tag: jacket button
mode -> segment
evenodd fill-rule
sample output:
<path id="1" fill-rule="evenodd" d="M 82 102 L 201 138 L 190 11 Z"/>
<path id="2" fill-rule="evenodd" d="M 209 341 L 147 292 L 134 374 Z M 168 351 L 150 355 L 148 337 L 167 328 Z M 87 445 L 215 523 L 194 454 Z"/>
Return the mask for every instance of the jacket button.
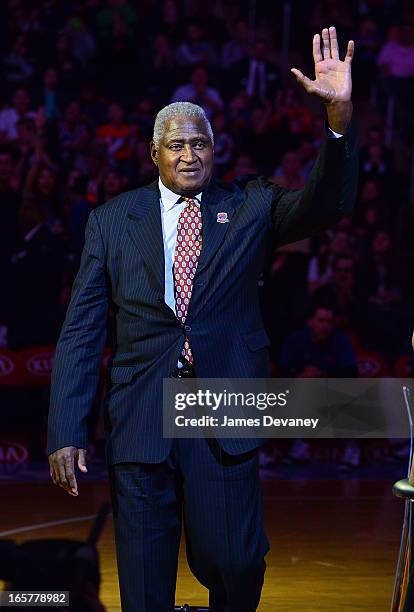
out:
<path id="1" fill-rule="evenodd" d="M 190 332 L 192 328 L 191 327 L 190 325 L 185 325 L 184 328 L 186 332 Z"/>

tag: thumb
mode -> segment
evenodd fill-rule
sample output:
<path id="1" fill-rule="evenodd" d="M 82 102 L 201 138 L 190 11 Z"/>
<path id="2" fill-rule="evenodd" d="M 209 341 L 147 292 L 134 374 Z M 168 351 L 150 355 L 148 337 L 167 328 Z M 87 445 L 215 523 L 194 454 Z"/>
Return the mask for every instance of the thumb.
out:
<path id="1" fill-rule="evenodd" d="M 304 87 L 307 92 L 311 92 L 312 88 L 312 81 L 307 77 L 299 70 L 295 68 L 291 68 L 291 72 L 295 75 L 296 78 L 298 83 L 299 83 Z"/>
<path id="2" fill-rule="evenodd" d="M 82 472 L 86 472 L 88 471 L 86 465 L 86 450 L 84 449 L 78 449 L 78 467 Z"/>

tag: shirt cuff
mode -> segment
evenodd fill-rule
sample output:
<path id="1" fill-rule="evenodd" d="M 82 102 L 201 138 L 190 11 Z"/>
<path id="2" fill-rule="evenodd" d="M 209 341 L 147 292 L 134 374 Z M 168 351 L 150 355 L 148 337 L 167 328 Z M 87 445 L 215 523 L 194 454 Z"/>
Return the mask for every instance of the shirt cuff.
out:
<path id="1" fill-rule="evenodd" d="M 338 133 L 334 131 L 329 127 L 328 126 L 329 137 L 332 138 L 339 138 L 343 137 L 343 134 Z"/>

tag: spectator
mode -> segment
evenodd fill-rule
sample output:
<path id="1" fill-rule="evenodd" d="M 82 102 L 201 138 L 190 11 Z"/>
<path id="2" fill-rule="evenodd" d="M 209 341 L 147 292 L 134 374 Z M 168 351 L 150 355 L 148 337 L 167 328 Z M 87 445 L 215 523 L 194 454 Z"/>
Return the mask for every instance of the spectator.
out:
<path id="1" fill-rule="evenodd" d="M 232 158 L 234 146 L 233 140 L 227 125 L 225 113 L 219 113 L 213 116 L 214 148 L 215 155 L 214 160 L 218 175 L 221 176 L 229 164 Z"/>
<path id="2" fill-rule="evenodd" d="M 369 128 L 365 144 L 360 148 L 360 171 L 361 181 L 364 182 L 369 179 L 380 180 L 382 190 L 384 190 L 386 196 L 390 195 L 391 190 L 394 185 L 394 166 L 391 153 L 384 143 L 384 136 L 382 127 L 375 125 Z"/>
<path id="3" fill-rule="evenodd" d="M 76 166 L 79 167 L 81 162 L 80 158 L 82 157 L 89 138 L 88 130 L 81 113 L 81 108 L 79 102 L 75 101 L 69 104 L 66 109 L 64 118 L 59 127 L 59 141 L 62 158 L 63 163 L 68 167 Z"/>
<path id="4" fill-rule="evenodd" d="M 272 162 L 279 157 L 278 152 L 276 135 L 275 130 L 271 128 L 270 123 L 271 106 L 267 100 L 263 99 L 262 103 L 256 105 L 252 108 L 250 124 L 250 128 L 246 130 L 245 139 L 249 144 L 249 149 L 257 165 L 265 175 L 269 175 L 272 171 Z"/>
<path id="5" fill-rule="evenodd" d="M 148 144 L 148 141 L 140 140 L 136 144 L 135 151 L 136 171 L 135 169 L 134 185 L 136 181 L 137 186 L 145 185 L 156 179 L 156 169 L 150 155 Z"/>
<path id="6" fill-rule="evenodd" d="M 222 58 L 224 70 L 229 70 L 236 64 L 241 62 L 246 59 L 248 55 L 249 39 L 249 32 L 247 23 L 243 20 L 236 21 L 236 23 L 232 31 L 234 32 L 232 40 L 229 41 L 224 45 Z"/>
<path id="7" fill-rule="evenodd" d="M 257 167 L 251 155 L 247 153 L 241 153 L 236 156 L 233 167 L 225 174 L 224 179 L 226 181 L 232 181 L 237 177 L 241 177 L 251 175 L 257 173 Z"/>
<path id="8" fill-rule="evenodd" d="M 400 292 L 398 288 L 397 275 L 393 260 L 393 252 L 391 238 L 387 231 L 379 229 L 374 233 L 370 247 L 370 251 L 364 259 L 363 269 L 360 272 L 363 277 L 363 284 L 368 294 L 370 303 L 380 306 L 387 306 L 400 302 Z"/>
<path id="9" fill-rule="evenodd" d="M 230 106 L 230 123 L 232 126 L 236 139 L 236 144 L 241 145 L 245 140 L 246 132 L 250 126 L 251 114 L 249 106 L 250 102 L 246 92 L 241 89 L 230 101 L 229 108 Z"/>
<path id="10" fill-rule="evenodd" d="M 369 178 L 363 182 L 361 187 L 360 196 L 361 208 L 369 205 L 378 209 L 381 209 L 384 204 L 382 192 L 380 182 L 375 178 Z"/>
<path id="11" fill-rule="evenodd" d="M 78 267 L 84 242 L 86 224 L 91 209 L 86 199 L 86 179 L 79 170 L 74 170 L 69 174 L 66 186 L 66 197 L 64 205 L 64 216 L 68 232 L 68 245 L 69 259 L 74 262 L 76 268 Z"/>
<path id="12" fill-rule="evenodd" d="M 293 146 L 298 146 L 303 136 L 311 132 L 312 124 L 312 115 L 308 108 L 302 103 L 298 92 L 294 88 L 289 88 L 284 91 L 277 91 L 275 98 L 275 109 L 270 120 L 271 125 L 278 131 L 278 137 L 286 140 Z"/>
<path id="13" fill-rule="evenodd" d="M 36 138 L 36 129 L 35 122 L 31 119 L 22 119 L 17 124 L 17 139 L 15 143 L 16 165 L 14 174 L 17 188 L 21 190 L 23 186 L 24 180 L 34 159 L 34 153 Z"/>
<path id="14" fill-rule="evenodd" d="M 71 54 L 82 69 L 90 67 L 96 55 L 96 47 L 95 40 L 91 32 L 89 31 L 85 22 L 81 17 L 77 16 L 70 19 L 66 27 L 71 49 Z"/>
<path id="15" fill-rule="evenodd" d="M 79 95 L 78 100 L 81 106 L 82 113 L 86 120 L 89 126 L 96 130 L 97 127 L 105 122 L 107 117 L 107 104 L 104 98 L 99 95 L 97 86 L 94 82 L 88 81 L 82 85 Z"/>
<path id="16" fill-rule="evenodd" d="M 130 118 L 132 124 L 136 126 L 140 137 L 148 143 L 152 137 L 153 125 L 156 113 L 152 99 L 148 97 L 144 97 L 139 100 L 135 107 L 135 109 Z"/>
<path id="17" fill-rule="evenodd" d="M 10 273 L 5 294 L 7 318 L 7 336 L 8 348 L 15 350 L 30 346 L 54 344 L 57 340 L 61 318 L 59 299 L 63 277 L 64 250 L 62 240 L 52 233 L 46 223 L 45 212 L 27 199 L 19 210 L 19 226 L 21 237 L 17 250 L 11 256 Z"/>
<path id="18" fill-rule="evenodd" d="M 34 72 L 34 67 L 28 56 L 28 47 L 26 37 L 20 34 L 15 41 L 12 52 L 7 55 L 4 59 L 5 76 L 7 81 L 15 85 L 25 84 L 32 76 Z"/>
<path id="19" fill-rule="evenodd" d="M 165 91 L 171 91 L 176 81 L 175 58 L 170 39 L 164 34 L 160 33 L 155 36 L 153 42 L 149 56 L 145 58 L 148 68 L 145 77 L 148 84 L 149 82 L 149 90 L 156 98 L 162 104 L 165 98 Z"/>
<path id="20" fill-rule="evenodd" d="M 117 50 L 133 46 L 138 22 L 137 14 L 130 4 L 125 0 L 106 0 L 106 7 L 101 10 L 98 14 L 97 21 L 98 37 L 101 43 L 106 47 Z"/>
<path id="21" fill-rule="evenodd" d="M 161 31 L 173 42 L 177 42 L 179 38 L 179 32 L 180 28 L 181 16 L 177 0 L 164 0 L 162 5 L 161 14 Z"/>
<path id="22" fill-rule="evenodd" d="M 358 25 L 358 31 L 355 37 L 355 43 L 358 50 L 358 57 L 353 68 L 353 73 L 355 80 L 355 84 L 359 91 L 364 92 L 365 96 L 371 94 L 370 87 L 375 84 L 375 80 L 377 71 L 377 59 L 382 40 L 380 29 L 377 22 L 371 17 L 367 16 L 360 21 Z"/>
<path id="23" fill-rule="evenodd" d="M 190 22 L 187 26 L 184 41 L 177 46 L 176 54 L 176 58 L 178 66 L 185 67 L 195 67 L 196 65 L 203 64 L 210 67 L 214 67 L 217 63 L 217 59 L 213 45 L 205 40 L 201 27 L 197 22 Z"/>
<path id="24" fill-rule="evenodd" d="M 108 122 L 97 128 L 96 133 L 97 142 L 105 145 L 110 162 L 115 167 L 126 167 L 131 159 L 133 150 L 133 131 L 130 126 L 125 120 L 125 109 L 118 103 L 111 103 L 108 108 Z"/>
<path id="25" fill-rule="evenodd" d="M 414 29 L 412 23 L 404 23 L 397 28 L 395 39 L 390 39 L 385 43 L 380 52 L 377 61 L 380 70 L 385 75 L 395 79 L 412 79 L 414 76 Z"/>
<path id="26" fill-rule="evenodd" d="M 315 162 L 316 160 L 316 153 L 317 149 L 315 149 L 312 143 L 311 136 L 306 136 L 308 137 L 303 137 L 296 152 L 299 156 L 301 168 L 301 174 L 305 181 L 308 180 Z"/>
<path id="27" fill-rule="evenodd" d="M 48 68 L 45 72 L 43 78 L 43 90 L 41 93 L 41 105 L 44 106 L 46 118 L 50 121 L 57 119 L 59 115 L 62 102 L 61 96 L 58 87 L 59 79 L 57 70 L 53 68 Z"/>
<path id="28" fill-rule="evenodd" d="M 349 255 L 341 254 L 336 257 L 332 264 L 332 277 L 331 281 L 318 289 L 314 292 L 313 299 L 313 303 L 323 304 L 332 309 L 337 314 L 337 322 L 343 330 L 348 331 L 353 335 L 359 336 L 364 330 L 365 318 L 365 304 L 364 295 L 361 287 L 357 282 L 355 276 L 355 271 L 353 258 Z"/>
<path id="29" fill-rule="evenodd" d="M 50 229 L 56 233 L 62 233 L 61 216 L 61 194 L 60 192 L 57 171 L 57 166 L 50 156 L 46 149 L 47 145 L 47 141 L 44 134 L 44 130 L 46 119 L 44 114 L 39 113 L 36 119 L 38 133 L 35 140 L 35 145 L 33 161 L 26 177 L 23 188 L 23 198 L 25 202 L 32 203 L 34 207 L 41 210 Z"/>
<path id="30" fill-rule="evenodd" d="M 0 230 L 0 295 L 4 297 L 6 289 L 5 284 L 5 279 L 10 273 L 9 267 L 11 254 L 16 248 L 18 232 L 18 213 L 20 202 L 19 194 L 15 188 L 13 178 L 15 166 L 13 157 L 10 148 L 0 149 L 0 213 L 1 217 Z M 4 299 L 0 300 L 0 327 L 6 326 L 6 319 Z"/>
<path id="31" fill-rule="evenodd" d="M 208 70 L 203 66 L 198 66 L 194 68 L 191 77 L 191 83 L 178 87 L 172 95 L 171 102 L 184 101 L 190 101 L 203 107 L 208 118 L 210 119 L 214 113 L 223 110 L 224 105 L 221 97 L 218 91 L 208 85 Z"/>
<path id="32" fill-rule="evenodd" d="M 255 98 L 262 99 L 266 97 L 273 98 L 276 91 L 279 85 L 279 76 L 277 67 L 267 58 L 269 54 L 266 39 L 258 39 L 252 48 L 248 58 L 235 64 L 232 70 L 234 83 L 233 88 L 236 89 L 243 88 L 250 98 Z"/>
<path id="33" fill-rule="evenodd" d="M 311 257 L 309 264 L 307 279 L 309 293 L 311 294 L 321 287 L 331 282 L 332 274 L 332 258 L 329 246 L 329 240 L 327 234 L 322 234 L 319 240 L 319 244 L 317 254 Z"/>
<path id="34" fill-rule="evenodd" d="M 334 23 L 337 30 L 338 41 L 346 41 L 350 38 L 350 34 L 353 26 L 350 5 L 339 0 L 317 0 L 313 5 L 312 13 L 310 17 L 309 24 L 312 31 L 317 31 L 320 27 L 325 21 L 327 15 L 333 24 Z"/>
<path id="35" fill-rule="evenodd" d="M 351 256 L 352 250 L 350 238 L 348 234 L 345 231 L 339 230 L 332 236 L 329 246 L 330 257 L 331 261 L 341 256 Z"/>
<path id="36" fill-rule="evenodd" d="M 112 199 L 121 192 L 125 190 L 126 185 L 127 181 L 120 173 L 114 170 L 110 170 L 103 179 L 101 193 L 98 202 L 102 204 Z"/>
<path id="37" fill-rule="evenodd" d="M 388 358 L 394 360 L 404 339 L 404 324 L 403 319 L 400 315 L 400 309 L 401 295 L 399 273 L 394 261 L 394 253 L 391 239 L 387 231 L 380 229 L 374 233 L 368 254 L 363 257 L 359 267 L 359 283 L 364 289 L 366 296 L 366 321 L 364 341 L 368 347 L 373 348 L 374 346 Z"/>
<path id="38" fill-rule="evenodd" d="M 0 112 L 0 133 L 8 142 L 16 140 L 17 136 L 17 124 L 19 120 L 28 118 L 32 120 L 35 116 L 35 112 L 30 109 L 31 103 L 30 97 L 28 91 L 23 88 L 18 88 L 13 97 L 12 106 L 1 111 Z"/>
<path id="39" fill-rule="evenodd" d="M 71 96 L 75 94 L 77 88 L 77 84 L 79 67 L 72 50 L 71 41 L 68 32 L 64 31 L 59 34 L 56 42 L 55 59 L 56 68 L 59 75 L 59 79 L 62 89 L 67 95 Z"/>
<path id="40" fill-rule="evenodd" d="M 357 369 L 355 356 L 350 342 L 345 334 L 335 326 L 335 313 L 332 307 L 316 305 L 312 308 L 305 328 L 292 334 L 287 340 L 279 358 L 278 367 L 278 375 L 289 377 L 357 377 Z"/>
<path id="41" fill-rule="evenodd" d="M 305 182 L 301 173 L 302 170 L 299 155 L 294 151 L 288 151 L 283 155 L 280 167 L 276 169 L 271 180 L 275 182 L 279 185 L 288 189 L 303 189 Z"/>

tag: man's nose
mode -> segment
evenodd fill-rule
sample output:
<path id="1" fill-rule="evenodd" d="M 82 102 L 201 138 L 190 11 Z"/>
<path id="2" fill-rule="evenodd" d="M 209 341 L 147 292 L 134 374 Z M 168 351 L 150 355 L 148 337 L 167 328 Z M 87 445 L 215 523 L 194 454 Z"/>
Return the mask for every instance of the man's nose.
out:
<path id="1" fill-rule="evenodd" d="M 190 163 L 196 160 L 196 157 L 195 152 L 191 146 L 189 145 L 185 145 L 181 156 L 182 160 L 186 162 L 186 163 Z"/>

